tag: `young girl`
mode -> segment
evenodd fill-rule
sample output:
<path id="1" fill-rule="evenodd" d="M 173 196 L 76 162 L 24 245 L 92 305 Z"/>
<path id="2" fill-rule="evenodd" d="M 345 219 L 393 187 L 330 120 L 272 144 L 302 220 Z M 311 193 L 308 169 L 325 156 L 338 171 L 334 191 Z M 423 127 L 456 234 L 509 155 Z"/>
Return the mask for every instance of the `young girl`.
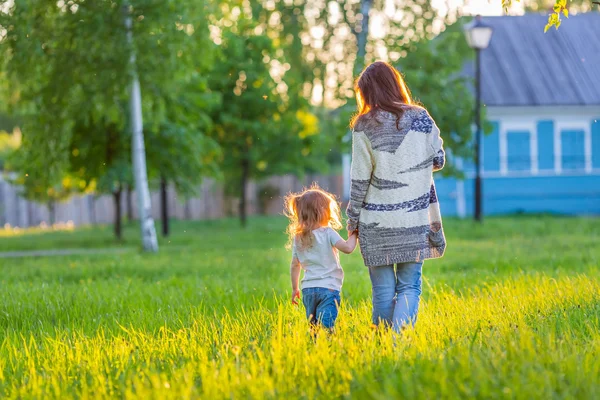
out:
<path id="1" fill-rule="evenodd" d="M 339 261 L 338 250 L 349 254 L 355 249 L 357 242 L 357 235 L 353 231 L 346 242 L 337 232 L 341 227 L 339 206 L 334 196 L 315 185 L 300 193 L 290 194 L 286 199 L 286 214 L 290 220 L 288 231 L 292 253 L 291 270 L 292 292 L 292 303 L 297 305 L 300 297 L 299 280 L 301 268 L 306 272 L 302 281 L 302 298 L 306 311 L 307 318 L 313 326 L 320 322 L 325 328 L 332 329 L 338 314 L 338 308 L 340 301 L 340 295 L 344 274 Z"/>

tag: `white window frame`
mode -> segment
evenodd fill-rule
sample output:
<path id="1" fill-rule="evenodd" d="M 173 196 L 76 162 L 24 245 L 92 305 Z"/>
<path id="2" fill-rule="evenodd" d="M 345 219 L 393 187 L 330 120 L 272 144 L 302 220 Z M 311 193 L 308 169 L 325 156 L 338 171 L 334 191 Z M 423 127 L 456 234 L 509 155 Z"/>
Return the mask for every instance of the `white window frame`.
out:
<path id="1" fill-rule="evenodd" d="M 508 166 L 508 155 L 507 134 L 509 131 L 514 132 L 529 132 L 530 146 L 530 170 L 518 171 L 510 171 L 511 175 L 515 174 L 538 175 L 539 171 L 538 153 L 537 144 L 538 146 L 537 129 L 537 121 L 533 121 L 529 120 L 515 120 L 499 121 L 499 131 L 500 141 L 499 145 L 500 161 L 500 175 L 505 176 L 509 175 Z"/>
<path id="2" fill-rule="evenodd" d="M 585 122 L 581 121 L 555 120 L 554 125 L 554 144 L 555 148 L 554 152 L 555 158 L 555 172 L 558 174 L 562 174 L 564 169 L 562 163 L 562 141 L 561 136 L 563 131 L 569 131 L 578 130 L 584 132 L 584 170 L 586 174 L 592 174 L 592 152 L 591 129 L 592 120 Z M 568 169 L 567 171 L 577 171 Z"/>

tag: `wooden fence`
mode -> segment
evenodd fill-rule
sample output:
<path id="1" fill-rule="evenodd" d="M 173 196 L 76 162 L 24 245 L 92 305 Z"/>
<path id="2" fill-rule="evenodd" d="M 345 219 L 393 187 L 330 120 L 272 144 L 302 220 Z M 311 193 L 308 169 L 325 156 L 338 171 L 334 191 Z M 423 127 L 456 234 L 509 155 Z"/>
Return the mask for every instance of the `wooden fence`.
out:
<path id="1" fill-rule="evenodd" d="M 328 176 L 310 175 L 302 179 L 291 176 L 277 176 L 258 182 L 251 182 L 248 186 L 248 198 L 247 211 L 249 215 L 263 214 L 272 215 L 281 214 L 283 209 L 283 196 L 291 191 L 296 191 L 316 181 L 320 186 L 341 198 L 343 187 L 342 176 Z M 193 220 L 214 219 L 236 215 L 238 211 L 238 199 L 225 196 L 222 183 L 207 179 L 198 189 L 195 198 L 180 198 L 171 186 L 168 190 L 168 203 L 169 215 L 173 218 L 184 220 Z M 20 188 L 10 184 L 5 176 L 0 173 L 0 226 L 23 227 L 37 226 L 43 223 L 50 224 L 50 214 L 47 206 L 23 199 L 20 195 Z M 115 209 L 112 196 L 83 195 L 73 197 L 69 201 L 55 204 L 55 222 L 71 222 L 76 225 L 105 224 L 113 223 Z M 153 217 L 159 219 L 159 192 L 154 190 L 151 194 Z M 137 217 L 137 198 L 133 192 L 133 217 Z M 126 197 L 124 194 L 121 200 L 124 215 L 127 208 Z"/>

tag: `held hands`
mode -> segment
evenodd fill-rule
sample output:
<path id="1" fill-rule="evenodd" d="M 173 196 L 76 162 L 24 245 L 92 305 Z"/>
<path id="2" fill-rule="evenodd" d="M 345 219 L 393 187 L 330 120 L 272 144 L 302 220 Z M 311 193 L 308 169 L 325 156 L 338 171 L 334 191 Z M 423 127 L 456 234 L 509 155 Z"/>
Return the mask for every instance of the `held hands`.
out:
<path id="1" fill-rule="evenodd" d="M 297 306 L 299 305 L 300 295 L 300 290 L 298 289 L 294 289 L 292 292 L 292 304 Z"/>
<path id="2" fill-rule="evenodd" d="M 357 231 L 349 232 L 349 234 L 348 241 L 340 238 L 335 245 L 336 248 L 340 251 L 346 254 L 349 254 L 353 252 L 356 247 L 358 237 L 356 232 Z"/>

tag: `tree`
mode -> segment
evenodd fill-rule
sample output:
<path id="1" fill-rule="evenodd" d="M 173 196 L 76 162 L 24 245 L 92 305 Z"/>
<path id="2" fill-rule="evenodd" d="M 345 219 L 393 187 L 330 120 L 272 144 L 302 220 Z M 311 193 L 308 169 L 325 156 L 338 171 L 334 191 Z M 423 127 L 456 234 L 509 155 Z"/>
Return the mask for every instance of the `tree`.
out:
<path id="1" fill-rule="evenodd" d="M 223 150 L 222 167 L 226 182 L 226 187 L 230 193 L 237 192 L 240 198 L 239 213 L 242 225 L 246 226 L 247 184 L 251 178 L 259 178 L 277 173 L 298 173 L 307 163 L 310 153 L 310 141 L 308 137 L 316 132 L 303 130 L 308 112 L 290 107 L 290 101 L 286 94 L 284 82 L 277 83 L 270 72 L 271 65 L 265 61 L 275 58 L 275 50 L 272 39 L 263 34 L 256 34 L 254 23 L 251 18 L 240 18 L 231 29 L 223 31 L 219 40 L 220 54 L 216 63 L 218 67 L 211 71 L 209 85 L 212 91 L 222 94 L 221 109 L 213 115 L 214 127 L 211 131 L 211 135 L 220 145 Z"/>
<path id="2" fill-rule="evenodd" d="M 173 184 L 178 194 L 186 197 L 195 194 L 197 188 L 203 177 L 219 175 L 218 167 L 216 163 L 220 154 L 219 147 L 217 143 L 203 134 L 199 131 L 170 122 L 164 122 L 157 131 L 150 132 L 145 136 L 154 143 L 149 147 L 148 156 L 149 163 L 152 167 L 150 174 L 151 178 L 160 185 L 161 200 L 160 205 L 163 237 L 169 235 L 169 220 L 167 198 L 167 188 L 169 183 Z M 209 129 L 210 125 L 200 128 L 198 123 L 196 129 Z"/>
<path id="3" fill-rule="evenodd" d="M 265 149 L 273 144 L 270 139 L 277 133 L 281 120 L 275 120 L 275 116 L 280 114 L 281 96 L 275 92 L 276 86 L 269 74 L 268 66 L 262 61 L 264 55 L 272 52 L 271 42 L 267 37 L 260 35 L 251 35 L 247 37 L 231 32 L 224 32 L 221 45 L 221 57 L 218 61 L 219 68 L 212 71 L 210 79 L 211 88 L 222 95 L 223 109 L 214 115 L 215 127 L 211 133 L 215 140 L 226 150 L 223 154 L 223 169 L 227 183 L 226 188 L 231 192 L 237 191 L 240 199 L 239 214 L 242 225 L 246 226 L 246 207 L 247 183 L 250 178 L 266 171 L 269 166 L 269 154 Z"/>
<path id="4" fill-rule="evenodd" d="M 143 131 L 143 121 L 141 92 L 136 62 L 136 50 L 133 45 L 132 23 L 131 6 L 126 2 L 122 5 L 125 15 L 125 25 L 127 32 L 127 43 L 130 47 L 129 51 L 130 83 L 130 95 L 129 93 L 132 156 L 133 173 L 138 199 L 138 208 L 142 240 L 144 250 L 154 252 L 158 251 L 158 245 L 155 228 L 154 221 L 152 217 L 150 196 L 148 184 L 145 147 Z M 120 202 L 121 198 L 122 186 L 118 187 L 118 197 L 114 198 L 118 205 L 118 211 L 117 215 L 119 230 L 121 223 Z"/>
<path id="5" fill-rule="evenodd" d="M 220 149 L 217 143 L 204 134 L 213 126 L 210 114 L 220 108 L 220 96 L 209 91 L 207 78 L 195 70 L 179 85 L 168 93 L 156 93 L 165 100 L 165 120 L 155 129 L 145 132 L 145 137 L 152 143 L 147 152 L 149 167 L 149 175 L 152 181 L 159 182 L 162 231 L 164 236 L 169 235 L 169 222 L 167 198 L 167 187 L 171 182 L 180 196 L 186 197 L 194 195 L 203 177 L 219 177 L 217 161 L 220 155 Z M 216 49 L 205 48 L 197 64 L 198 70 L 203 64 L 207 67 L 212 64 Z"/>
<path id="6" fill-rule="evenodd" d="M 333 3 L 320 0 L 295 1 L 281 0 L 268 1 L 260 0 L 251 0 L 247 2 L 232 1 L 223 6 L 223 15 L 215 15 L 210 23 L 225 30 L 230 29 L 222 25 L 222 21 L 237 20 L 231 16 L 244 10 L 242 14 L 253 21 L 255 31 L 265 35 L 272 40 L 274 52 L 262 60 L 270 65 L 271 71 L 277 71 L 272 77 L 284 93 L 287 107 L 292 110 L 300 111 L 303 116 L 318 116 L 319 131 L 304 138 L 310 146 L 304 146 L 304 151 L 309 152 L 311 160 L 295 169 L 296 176 L 315 169 L 322 171 L 327 167 L 327 163 L 318 163 L 314 164 L 314 160 L 335 159 L 335 154 L 339 145 L 339 138 L 333 132 L 322 129 L 326 122 L 323 118 L 327 113 L 328 104 L 323 91 L 328 72 L 333 66 L 329 44 L 337 41 L 338 33 L 329 30 L 331 14 L 329 8 Z"/>
<path id="7" fill-rule="evenodd" d="M 18 0 L 4 13 L 0 13 L 0 25 L 6 32 L 0 48 L 5 64 L 5 71 L 11 85 L 9 93 L 14 97 L 13 106 L 23 117 L 24 140 L 37 145 L 26 147 L 31 173 L 40 182 L 58 182 L 71 168 L 72 150 L 86 147 L 90 134 L 79 134 L 76 130 L 95 132 L 99 129 L 108 129 L 122 144 L 124 136 L 130 138 L 127 127 L 132 123 L 126 106 L 132 73 L 136 72 L 142 89 L 141 108 L 153 111 L 145 115 L 144 130 L 157 132 L 166 120 L 165 98 L 160 95 L 172 91 L 203 63 L 195 64 L 198 60 L 198 49 L 209 42 L 204 3 L 192 0 L 180 0 L 176 2 L 158 2 L 154 0 L 102 0 L 96 1 L 72 0 L 55 2 L 42 0 L 27 1 Z M 129 158 L 119 149 L 114 168 L 101 169 L 86 164 L 81 166 L 89 180 L 86 185 L 97 180 L 101 186 L 112 187 L 120 195 L 122 179 L 127 179 L 130 174 Z M 132 21 L 132 40 L 128 43 L 123 11 L 125 4 Z M 2 0 L 0 9 L 5 9 L 7 2 Z M 136 58 L 135 66 L 131 61 L 132 52 Z M 90 170 L 104 175 L 91 175 Z"/>
<path id="8" fill-rule="evenodd" d="M 242 224 L 246 224 L 246 187 L 249 179 L 259 179 L 275 174 L 287 173 L 301 175 L 310 168 L 321 171 L 327 164 L 324 155 L 328 153 L 334 140 L 333 135 L 320 134 L 319 121 L 309 105 L 310 92 L 313 82 L 315 65 L 303 51 L 308 31 L 308 13 L 304 13 L 306 2 L 249 0 L 221 3 L 221 7 L 210 18 L 214 40 L 218 47 L 219 58 L 215 62 L 215 67 L 209 74 L 209 86 L 212 92 L 221 94 L 221 109 L 212 115 L 215 122 L 210 134 L 223 150 L 221 163 L 228 194 L 238 194 L 240 201 L 239 213 Z M 281 157 L 281 149 L 286 149 L 285 157 Z"/>

